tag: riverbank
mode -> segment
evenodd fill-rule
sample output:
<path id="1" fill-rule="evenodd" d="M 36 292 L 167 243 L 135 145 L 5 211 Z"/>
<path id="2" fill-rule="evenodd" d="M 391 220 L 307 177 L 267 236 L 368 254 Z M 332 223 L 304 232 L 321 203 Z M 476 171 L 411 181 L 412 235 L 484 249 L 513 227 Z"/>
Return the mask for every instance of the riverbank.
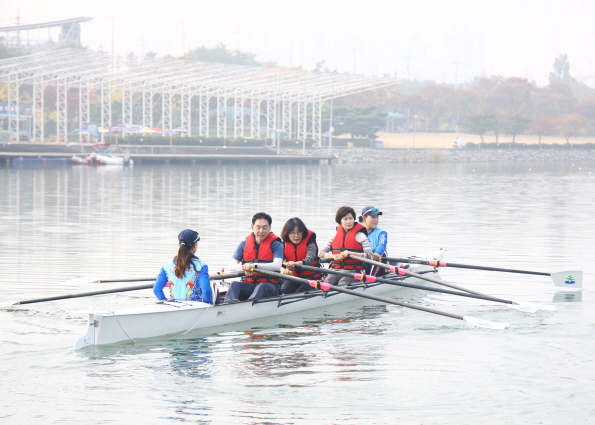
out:
<path id="1" fill-rule="evenodd" d="M 427 133 L 421 132 L 397 133 L 377 132 L 377 138 L 383 141 L 385 147 L 390 148 L 406 148 L 447 149 L 452 147 L 455 140 L 460 139 L 463 144 L 473 143 L 477 145 L 481 143 L 481 139 L 478 134 L 458 133 Z M 518 145 L 538 146 L 541 141 L 542 145 L 566 145 L 566 139 L 561 136 L 542 136 L 540 141 L 539 135 L 517 135 L 514 142 Z M 569 142 L 576 146 L 589 143 L 595 143 L 595 137 L 572 137 Z M 512 140 L 512 136 L 498 136 L 498 142 L 505 148 Z M 487 144 L 496 143 L 496 138 L 494 134 L 484 136 L 483 142 Z"/>
<path id="2" fill-rule="evenodd" d="M 595 149 L 505 149 L 385 149 L 359 149 L 350 148 L 346 149 L 332 149 L 337 163 L 460 163 L 489 162 L 493 163 L 502 162 L 519 162 L 534 163 L 561 162 L 581 164 L 589 163 L 595 165 Z M 284 150 L 283 154 L 293 155 L 298 150 Z M 312 152 L 308 149 L 307 153 Z"/>
<path id="3" fill-rule="evenodd" d="M 74 155 L 86 155 L 95 151 L 105 152 L 117 156 L 130 156 L 136 163 L 149 162 L 214 162 L 228 162 L 243 163 L 247 161 L 255 162 L 284 163 L 304 162 L 309 163 L 321 162 L 352 163 L 480 163 L 516 162 L 537 163 L 560 162 L 575 164 L 595 164 L 595 149 L 581 148 L 579 144 L 571 148 L 560 148 L 544 146 L 542 150 L 535 146 L 524 148 L 516 146 L 513 150 L 505 146 L 498 149 L 488 148 L 477 149 L 429 148 L 394 149 L 390 148 L 333 148 L 330 156 L 327 147 L 307 149 L 304 155 L 302 149 L 281 149 L 279 156 L 274 148 L 242 147 L 229 148 L 181 146 L 112 146 L 106 149 L 98 149 L 89 145 L 16 144 L 12 145 L 0 145 L 0 157 L 8 161 L 14 158 L 69 158 Z"/>

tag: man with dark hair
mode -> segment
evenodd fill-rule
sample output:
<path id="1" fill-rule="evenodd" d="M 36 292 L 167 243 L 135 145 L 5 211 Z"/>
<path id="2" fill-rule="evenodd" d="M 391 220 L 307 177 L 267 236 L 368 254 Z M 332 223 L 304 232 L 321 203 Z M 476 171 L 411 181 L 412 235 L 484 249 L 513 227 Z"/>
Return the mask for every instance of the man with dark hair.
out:
<path id="1" fill-rule="evenodd" d="M 261 211 L 252 217 L 251 233 L 238 246 L 232 257 L 229 269 L 233 271 L 244 271 L 245 275 L 241 281 L 235 281 L 231 283 L 224 300 L 225 303 L 270 297 L 280 295 L 279 282 L 273 278 L 257 274 L 250 270 L 259 268 L 271 271 L 279 272 L 282 265 L 283 255 L 283 245 L 280 239 L 271 232 L 272 218 L 267 214 Z"/>

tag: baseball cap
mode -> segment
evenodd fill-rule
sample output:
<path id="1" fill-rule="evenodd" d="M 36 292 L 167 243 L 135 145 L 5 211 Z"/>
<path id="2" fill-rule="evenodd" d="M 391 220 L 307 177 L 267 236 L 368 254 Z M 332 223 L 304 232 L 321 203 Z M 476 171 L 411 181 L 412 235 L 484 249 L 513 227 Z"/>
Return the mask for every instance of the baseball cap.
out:
<path id="1" fill-rule="evenodd" d="M 189 229 L 184 229 L 186 230 L 181 231 L 178 236 L 179 244 L 187 246 L 189 249 L 196 241 L 200 241 L 200 237 L 199 233 L 193 230 Z"/>
<path id="2" fill-rule="evenodd" d="M 362 211 L 361 215 L 364 216 L 376 216 L 384 214 L 378 209 L 372 206 L 367 206 L 363 208 Z"/>

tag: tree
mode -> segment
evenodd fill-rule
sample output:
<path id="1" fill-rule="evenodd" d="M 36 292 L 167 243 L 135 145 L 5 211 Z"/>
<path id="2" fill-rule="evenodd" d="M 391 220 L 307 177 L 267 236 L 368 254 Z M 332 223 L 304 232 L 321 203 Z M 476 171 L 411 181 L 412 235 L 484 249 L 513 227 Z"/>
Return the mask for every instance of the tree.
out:
<path id="1" fill-rule="evenodd" d="M 591 97 L 585 101 L 580 104 L 578 109 L 581 115 L 587 119 L 589 123 L 590 129 L 590 134 L 593 135 L 595 134 L 595 97 Z"/>
<path id="2" fill-rule="evenodd" d="M 350 134 L 352 139 L 356 137 L 364 137 L 372 139 L 376 137 L 376 133 L 385 126 L 385 115 L 379 112 L 375 106 L 359 107 L 338 106 L 333 109 L 333 121 L 334 135 Z M 324 114 L 325 117 L 322 124 L 323 128 L 329 128 L 329 117 L 330 109 L 325 109 Z"/>
<path id="3" fill-rule="evenodd" d="M 212 48 L 204 46 L 199 46 L 189 51 L 185 54 L 186 59 L 209 62 L 258 66 L 262 66 L 262 64 L 256 60 L 256 54 L 251 52 L 245 52 L 238 50 L 229 50 L 225 44 L 221 43 Z"/>
<path id="4" fill-rule="evenodd" d="M 350 133 L 352 138 L 357 137 L 363 137 L 371 139 L 377 138 L 376 133 L 385 126 L 385 118 L 384 114 L 378 112 L 376 106 L 369 106 L 363 108 L 355 107 L 345 116 L 345 127 L 348 133 Z"/>
<path id="5" fill-rule="evenodd" d="M 483 137 L 486 132 L 493 130 L 495 121 L 495 115 L 493 111 L 487 110 L 480 110 L 480 111 L 469 113 L 465 116 L 464 124 L 468 131 L 479 135 L 481 140 L 482 145 L 485 142 Z"/>
<path id="6" fill-rule="evenodd" d="M 428 120 L 432 129 L 438 130 L 443 123 L 448 122 L 450 128 L 455 121 L 458 114 L 457 101 L 457 90 L 451 87 L 434 85 L 432 86 L 427 86 L 420 90 L 417 94 L 419 98 L 419 105 L 423 113 Z"/>
<path id="7" fill-rule="evenodd" d="M 550 84 L 563 83 L 569 83 L 572 77 L 570 75 L 570 66 L 567 55 L 563 54 L 558 56 L 554 61 L 554 71 L 550 73 L 549 78 Z"/>
<path id="8" fill-rule="evenodd" d="M 150 51 L 145 54 L 144 59 L 146 61 L 152 61 L 156 59 L 157 53 L 152 51 Z"/>
<path id="9" fill-rule="evenodd" d="M 516 112 L 509 110 L 503 116 L 503 122 L 502 129 L 504 133 L 512 136 L 512 143 L 516 142 L 515 141 L 516 135 L 521 133 L 525 131 L 529 125 L 531 120 L 525 117 L 522 113 Z"/>
<path id="10" fill-rule="evenodd" d="M 583 101 L 590 97 L 595 95 L 595 91 L 582 82 L 578 80 L 570 75 L 570 64 L 567 55 L 566 54 L 557 56 L 554 62 L 554 71 L 550 73 L 549 80 L 551 85 L 560 84 L 564 84 L 568 86 L 574 97 L 580 101 Z"/>
<path id="11" fill-rule="evenodd" d="M 587 119 L 582 116 L 578 114 L 565 114 L 560 117 L 559 127 L 561 135 L 566 138 L 567 144 L 571 145 L 569 141 L 570 137 L 575 137 L 581 135 L 588 123 Z"/>
<path id="12" fill-rule="evenodd" d="M 533 117 L 529 125 L 529 133 L 535 134 L 539 136 L 539 145 L 541 149 L 541 139 L 543 135 L 550 135 L 556 133 L 558 130 L 558 123 L 556 119 L 552 117 Z"/>

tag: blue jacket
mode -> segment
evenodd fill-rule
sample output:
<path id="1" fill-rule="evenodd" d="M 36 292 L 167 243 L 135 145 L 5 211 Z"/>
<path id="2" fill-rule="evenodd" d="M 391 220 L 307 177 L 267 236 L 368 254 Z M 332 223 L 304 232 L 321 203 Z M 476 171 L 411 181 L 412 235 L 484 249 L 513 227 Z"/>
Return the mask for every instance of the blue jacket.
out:
<path id="1" fill-rule="evenodd" d="M 387 247 L 387 232 L 378 227 L 377 227 L 368 233 L 368 239 L 370 243 L 372 251 L 383 256 L 388 255 L 386 247 Z"/>
<path id="2" fill-rule="evenodd" d="M 194 267 L 190 267 L 182 278 L 177 278 L 174 272 L 176 262 L 173 260 L 167 263 L 162 267 L 153 287 L 153 291 L 159 300 L 166 300 L 167 298 L 163 291 L 164 287 L 169 283 L 170 293 L 170 299 L 182 300 L 197 301 L 213 304 L 215 289 L 209 278 L 208 266 L 201 259 L 195 258 L 192 260 Z"/>

